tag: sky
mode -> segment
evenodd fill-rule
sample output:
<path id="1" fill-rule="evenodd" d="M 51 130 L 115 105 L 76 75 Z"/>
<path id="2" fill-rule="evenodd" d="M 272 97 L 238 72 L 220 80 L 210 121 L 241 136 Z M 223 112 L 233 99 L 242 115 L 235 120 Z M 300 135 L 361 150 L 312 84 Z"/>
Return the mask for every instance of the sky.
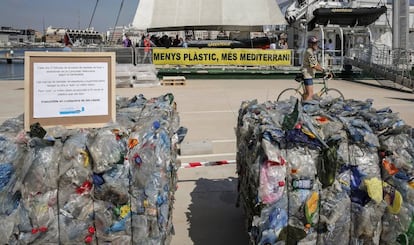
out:
<path id="1" fill-rule="evenodd" d="M 85 29 L 89 26 L 95 5 L 97 0 L 0 0 L 0 26 L 4 26 L 19 29 L 32 29 L 43 32 L 43 25 L 46 29 L 49 25 L 56 28 Z M 95 31 L 102 32 L 114 27 L 121 4 L 122 0 L 98 0 L 96 11 L 92 21 L 91 27 L 95 27 Z M 138 4 L 139 0 L 124 0 L 117 26 L 126 25 L 132 23 Z"/>

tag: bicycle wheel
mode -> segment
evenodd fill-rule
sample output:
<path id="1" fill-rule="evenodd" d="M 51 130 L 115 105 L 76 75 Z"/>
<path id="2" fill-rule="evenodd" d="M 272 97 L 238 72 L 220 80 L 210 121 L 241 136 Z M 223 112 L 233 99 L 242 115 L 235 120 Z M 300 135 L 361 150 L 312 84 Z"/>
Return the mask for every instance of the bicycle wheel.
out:
<path id="1" fill-rule="evenodd" d="M 328 88 L 322 95 L 322 97 L 330 97 L 334 99 L 340 99 L 344 100 L 344 96 L 343 95 L 338 89 L 332 88 Z"/>
<path id="2" fill-rule="evenodd" d="M 300 90 L 293 88 L 288 88 L 284 90 L 278 95 L 277 101 L 288 100 L 289 100 L 291 96 L 298 98 L 300 100 L 302 100 L 302 92 L 301 94 Z"/>

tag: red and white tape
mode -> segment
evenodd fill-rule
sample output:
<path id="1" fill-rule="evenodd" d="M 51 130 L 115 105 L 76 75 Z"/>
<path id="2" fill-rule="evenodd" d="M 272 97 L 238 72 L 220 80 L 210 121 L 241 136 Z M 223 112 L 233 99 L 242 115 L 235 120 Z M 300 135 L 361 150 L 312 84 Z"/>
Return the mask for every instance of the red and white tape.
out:
<path id="1" fill-rule="evenodd" d="M 233 164 L 237 162 L 234 160 L 221 160 L 219 161 L 201 162 L 195 162 L 183 163 L 181 164 L 181 168 L 193 168 L 197 167 L 214 166 L 218 166 L 222 165 Z"/>

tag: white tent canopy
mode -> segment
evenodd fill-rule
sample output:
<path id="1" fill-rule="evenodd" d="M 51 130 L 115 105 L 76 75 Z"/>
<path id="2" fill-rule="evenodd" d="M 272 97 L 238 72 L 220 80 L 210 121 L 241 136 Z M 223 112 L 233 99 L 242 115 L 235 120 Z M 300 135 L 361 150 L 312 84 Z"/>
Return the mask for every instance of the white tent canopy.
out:
<path id="1" fill-rule="evenodd" d="M 157 31 L 180 30 L 229 30 L 252 31 L 261 31 L 264 25 L 285 25 L 286 22 L 275 0 L 140 0 L 132 25 L 140 30 Z"/>

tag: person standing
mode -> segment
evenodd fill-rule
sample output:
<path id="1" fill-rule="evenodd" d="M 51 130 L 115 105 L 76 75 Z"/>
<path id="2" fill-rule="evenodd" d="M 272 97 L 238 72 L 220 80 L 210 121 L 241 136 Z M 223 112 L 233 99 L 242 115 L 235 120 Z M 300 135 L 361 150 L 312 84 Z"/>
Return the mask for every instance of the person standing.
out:
<path id="1" fill-rule="evenodd" d="M 276 49 L 277 48 L 276 41 L 277 41 L 276 37 L 272 37 L 270 40 L 269 50 L 270 49 Z"/>
<path id="2" fill-rule="evenodd" d="M 156 45 L 150 40 L 150 37 L 148 33 L 144 40 L 144 55 L 143 62 L 144 64 L 147 59 L 150 62 L 148 63 L 152 63 L 152 47 Z"/>
<path id="3" fill-rule="evenodd" d="M 181 39 L 178 35 L 178 33 L 174 39 L 173 38 L 172 45 L 174 47 L 180 47 L 182 44 L 182 37 Z"/>
<path id="4" fill-rule="evenodd" d="M 281 33 L 280 36 L 278 46 L 281 49 L 288 49 L 287 36 L 287 34 L 285 33 Z"/>
<path id="5" fill-rule="evenodd" d="M 136 61 L 140 64 L 143 64 L 144 56 L 145 55 L 144 52 L 144 46 L 145 48 L 144 44 L 145 36 L 143 33 L 141 36 L 141 39 L 136 44 L 137 50 L 136 48 L 137 56 L 138 60 Z"/>
<path id="6" fill-rule="evenodd" d="M 123 46 L 126 47 L 132 47 L 132 42 L 127 34 L 125 34 L 125 39 L 123 41 Z"/>
<path id="7" fill-rule="evenodd" d="M 308 47 L 305 51 L 303 57 L 302 68 L 302 72 L 304 79 L 305 89 L 304 93 L 303 98 L 304 101 L 311 100 L 313 95 L 313 79 L 315 76 L 315 71 L 318 71 L 325 72 L 323 67 L 322 67 L 318 61 L 316 55 L 315 51 L 316 52 L 318 48 L 318 44 L 319 40 L 314 36 L 312 36 L 308 38 Z"/>
<path id="8" fill-rule="evenodd" d="M 189 41 L 187 37 L 185 37 L 185 38 L 182 45 L 183 48 L 188 48 L 188 41 Z"/>
<path id="9" fill-rule="evenodd" d="M 328 43 L 326 47 L 327 51 L 331 54 L 333 54 L 335 51 L 335 49 L 332 39 L 330 39 L 329 38 Z"/>
<path id="10" fill-rule="evenodd" d="M 328 67 L 331 67 L 333 64 L 333 60 L 335 56 L 335 49 L 332 39 L 329 39 L 327 44 L 326 47 L 328 58 Z"/>

